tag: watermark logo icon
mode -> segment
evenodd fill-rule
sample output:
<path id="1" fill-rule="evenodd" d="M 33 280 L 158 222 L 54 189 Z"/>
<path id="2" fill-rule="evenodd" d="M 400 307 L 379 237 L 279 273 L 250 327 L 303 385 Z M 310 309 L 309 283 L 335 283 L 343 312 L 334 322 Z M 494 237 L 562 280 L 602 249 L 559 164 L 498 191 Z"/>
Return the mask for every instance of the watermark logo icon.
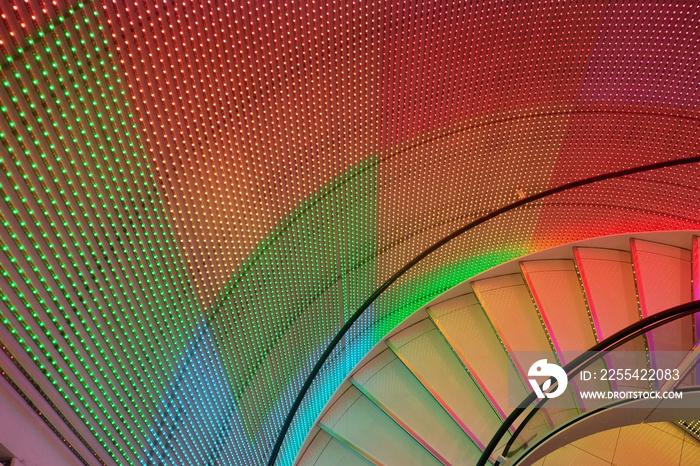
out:
<path id="1" fill-rule="evenodd" d="M 532 364 L 528 372 L 529 382 L 538 398 L 555 398 L 561 395 L 566 389 L 568 380 L 565 371 L 558 365 L 548 363 L 547 359 L 541 359 Z M 546 393 L 552 384 L 552 376 L 557 382 L 557 388 L 550 393 Z M 547 377 L 541 388 L 539 385 L 537 379 L 532 378 L 537 376 L 538 378 Z"/>

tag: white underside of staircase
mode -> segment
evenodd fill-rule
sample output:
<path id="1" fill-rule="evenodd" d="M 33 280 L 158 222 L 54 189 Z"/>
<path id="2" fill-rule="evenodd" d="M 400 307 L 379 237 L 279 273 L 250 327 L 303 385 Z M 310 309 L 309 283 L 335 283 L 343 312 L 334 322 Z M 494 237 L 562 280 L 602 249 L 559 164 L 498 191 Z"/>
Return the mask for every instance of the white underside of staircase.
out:
<path id="1" fill-rule="evenodd" d="M 546 352 L 566 364 L 564 352 L 581 352 L 639 319 L 700 297 L 699 232 L 665 232 L 605 237 L 546 250 L 503 264 L 453 288 L 418 311 L 396 328 L 366 356 L 339 389 L 323 411 L 299 453 L 296 465 L 411 464 L 473 465 L 510 410 L 508 403 L 508 371 L 522 375 L 521 385 L 514 384 L 523 399 L 530 391 L 525 374 L 533 362 L 518 352 L 527 351 Z M 691 316 L 656 330 L 648 340 L 648 348 L 670 351 L 691 348 L 697 329 Z M 564 411 L 538 414 L 531 428 L 545 431 L 578 413 Z M 652 444 L 663 441 L 663 429 L 675 432 L 679 429 L 668 422 L 669 428 L 646 429 L 640 440 Z M 589 455 L 584 439 L 555 455 Z M 620 451 L 633 451 L 634 435 L 616 429 L 616 439 L 625 439 Z M 618 465 L 631 464 L 621 456 L 613 456 L 599 464 Z M 669 442 L 667 449 L 675 464 L 685 464 Z M 534 464 L 565 464 L 549 455 Z M 682 434 L 681 439 L 694 444 L 687 451 L 700 452 L 700 448 Z M 640 339 L 638 351 L 647 350 Z"/>

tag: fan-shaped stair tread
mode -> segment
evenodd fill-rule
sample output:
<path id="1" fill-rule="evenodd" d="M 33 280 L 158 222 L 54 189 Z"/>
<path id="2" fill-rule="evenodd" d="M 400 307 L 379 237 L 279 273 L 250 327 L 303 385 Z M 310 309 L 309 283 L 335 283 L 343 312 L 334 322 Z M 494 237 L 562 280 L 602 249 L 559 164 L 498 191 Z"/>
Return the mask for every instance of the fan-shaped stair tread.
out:
<path id="1" fill-rule="evenodd" d="M 336 404 L 325 414 L 319 423 L 320 427 L 373 462 L 390 465 L 440 465 L 439 461 L 397 424 L 385 413 L 360 392 L 356 387 L 351 386 L 340 398 Z"/>
<path id="2" fill-rule="evenodd" d="M 480 457 L 481 451 L 400 360 L 395 355 L 391 350 L 387 349 L 372 360 L 353 376 L 353 381 L 360 390 L 364 390 L 369 398 L 378 405 L 418 441 L 428 449 L 432 449 L 435 455 L 451 464 L 473 464 Z"/>
<path id="3" fill-rule="evenodd" d="M 349 448 L 326 432 L 319 429 L 313 440 L 300 459 L 297 463 L 300 466 L 319 466 L 335 464 L 339 465 L 358 466 L 368 466 L 374 464 Z"/>
<path id="4" fill-rule="evenodd" d="M 480 448 L 487 444 L 500 425 L 501 420 L 495 409 L 463 366 L 447 342 L 430 320 L 426 319 L 410 327 L 389 339 L 388 343 L 398 356 L 430 392 L 453 417 L 458 424 L 471 436 Z"/>

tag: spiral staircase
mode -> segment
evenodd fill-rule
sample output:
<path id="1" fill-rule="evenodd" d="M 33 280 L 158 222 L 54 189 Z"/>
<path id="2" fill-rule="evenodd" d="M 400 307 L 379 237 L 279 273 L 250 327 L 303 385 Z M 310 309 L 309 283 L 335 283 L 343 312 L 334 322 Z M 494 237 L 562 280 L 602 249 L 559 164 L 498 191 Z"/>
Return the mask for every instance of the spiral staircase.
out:
<path id="1" fill-rule="evenodd" d="M 296 459 L 298 465 L 353 464 L 434 464 L 475 465 L 513 406 L 513 397 L 525 398 L 530 390 L 526 380 L 530 352 L 546 353 L 561 364 L 636 321 L 669 308 L 698 299 L 700 279 L 700 239 L 695 232 L 668 232 L 600 238 L 544 251 L 501 265 L 457 286 L 414 313 L 370 352 L 339 388 L 314 425 Z M 640 464 L 700 464 L 700 444 L 687 423 L 657 422 L 618 427 L 569 443 L 540 457 L 525 459 L 521 464 L 553 465 L 562 464 L 613 465 Z M 689 351 L 696 340 L 695 316 L 685 316 L 631 343 L 639 351 Z M 532 422 L 550 429 L 563 423 L 552 418 L 572 416 L 564 410 L 551 412 Z M 509 374 L 520 374 L 519 383 L 509 382 Z M 499 448 L 489 459 L 492 465 L 498 460 Z"/>

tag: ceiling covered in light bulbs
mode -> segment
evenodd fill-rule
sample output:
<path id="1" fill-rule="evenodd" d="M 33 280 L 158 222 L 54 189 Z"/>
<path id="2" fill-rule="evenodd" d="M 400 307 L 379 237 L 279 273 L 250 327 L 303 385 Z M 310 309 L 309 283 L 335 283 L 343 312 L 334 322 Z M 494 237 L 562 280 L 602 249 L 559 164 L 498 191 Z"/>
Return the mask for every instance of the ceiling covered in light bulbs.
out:
<path id="1" fill-rule="evenodd" d="M 463 226 L 499 208 L 554 187 L 609 172 L 698 156 L 700 66 L 697 4 L 590 2 L 280 2 L 63 1 L 10 0 L 0 6 L 2 175 L 2 331 L 0 339 L 20 392 L 35 384 L 60 414 L 46 419 L 60 432 L 73 425 L 77 455 L 89 453 L 103 462 L 199 464 L 215 458 L 225 464 L 258 464 L 266 461 L 293 400 L 316 360 L 340 327 L 378 287 L 428 247 Z M 700 221 L 697 162 L 597 182 L 534 201 L 464 233 L 413 267 L 380 296 L 336 352 L 294 424 L 284 448 L 289 459 L 338 381 L 395 324 L 440 292 L 492 266 L 533 251 L 586 238 L 629 232 L 697 228 Z"/>

